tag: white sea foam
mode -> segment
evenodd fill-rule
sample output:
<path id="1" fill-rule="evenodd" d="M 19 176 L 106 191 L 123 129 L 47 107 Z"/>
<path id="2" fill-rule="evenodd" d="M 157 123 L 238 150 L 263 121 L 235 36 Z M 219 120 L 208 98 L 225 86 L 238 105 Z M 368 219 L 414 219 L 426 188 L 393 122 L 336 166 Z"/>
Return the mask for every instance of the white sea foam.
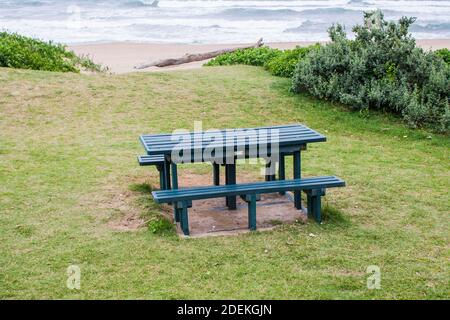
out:
<path id="1" fill-rule="evenodd" d="M 267 41 L 300 41 L 305 40 L 316 41 L 328 39 L 326 30 L 333 23 L 343 23 L 349 31 L 353 25 L 362 22 L 362 11 L 379 8 L 383 10 L 387 19 L 397 19 L 405 15 L 419 18 L 411 31 L 417 38 L 450 38 L 450 1 L 435 1 L 323 0 L 310 1 L 288 0 L 273 1 L 200 0 L 111 0 L 0 0 L 0 28 L 48 40 L 67 43 L 113 41 L 135 41 L 197 43 L 228 43 L 251 42 L 262 36 Z"/>

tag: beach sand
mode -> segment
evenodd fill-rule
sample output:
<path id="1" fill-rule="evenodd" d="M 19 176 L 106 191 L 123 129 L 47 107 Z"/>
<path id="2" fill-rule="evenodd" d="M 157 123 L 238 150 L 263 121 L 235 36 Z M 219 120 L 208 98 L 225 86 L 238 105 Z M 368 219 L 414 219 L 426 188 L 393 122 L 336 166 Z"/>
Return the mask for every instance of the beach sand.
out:
<path id="1" fill-rule="evenodd" d="M 114 73 L 126 73 L 140 71 L 146 72 L 153 71 L 166 71 L 199 68 L 207 61 L 194 62 L 181 65 L 162 68 L 152 67 L 141 70 L 134 69 L 133 67 L 142 63 L 146 63 L 161 59 L 181 57 L 188 53 L 201 53 L 233 47 L 246 46 L 245 44 L 165 44 L 146 43 L 118 42 L 114 43 L 84 44 L 69 46 L 69 48 L 79 55 L 88 55 L 92 58 L 94 62 L 102 64 L 109 67 L 110 71 Z M 432 39 L 428 40 L 417 40 L 418 45 L 427 50 L 435 50 L 443 48 L 450 48 L 450 39 Z M 316 42 L 287 42 L 283 43 L 268 43 L 267 45 L 274 48 L 285 49 L 293 48 L 298 45 L 303 46 L 309 45 Z"/>

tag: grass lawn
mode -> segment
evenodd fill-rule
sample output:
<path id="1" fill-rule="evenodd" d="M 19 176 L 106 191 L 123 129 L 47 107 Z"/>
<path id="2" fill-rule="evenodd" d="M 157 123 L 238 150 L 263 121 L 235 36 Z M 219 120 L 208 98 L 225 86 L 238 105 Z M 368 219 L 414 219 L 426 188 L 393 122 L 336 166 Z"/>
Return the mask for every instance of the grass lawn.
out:
<path id="1" fill-rule="evenodd" d="M 383 298 L 449 298 L 449 281 L 450 141 L 448 137 L 408 129 L 397 120 L 378 114 L 365 117 L 335 105 L 303 95 L 294 95 L 288 92 L 290 80 L 273 77 L 260 68 L 237 66 L 165 73 L 139 73 L 127 75 L 97 76 L 0 69 L 0 298 L 128 298 L 171 299 L 194 298 L 284 298 L 288 299 L 323 298 L 364 299 Z M 142 133 L 170 132 L 178 128 L 193 129 L 193 120 L 202 120 L 204 129 L 302 123 L 326 135 L 329 142 L 311 145 L 303 155 L 304 175 L 336 175 L 346 179 L 348 187 L 331 190 L 324 201 L 324 224 L 320 226 L 311 221 L 306 224 L 281 225 L 274 231 L 224 237 L 179 240 L 174 231 L 154 233 L 144 226 L 136 231 L 118 232 L 110 224 L 131 212 L 153 221 L 160 216 L 161 208 L 151 202 L 148 185 L 158 185 L 157 170 L 137 166 L 135 156 L 144 152 L 137 138 Z M 69 290 L 66 286 L 66 269 L 71 263 L 81 267 L 81 290 Z M 366 289 L 366 267 L 377 264 L 381 270 L 381 290 Z M 194 165 L 179 170 L 208 174 L 212 171 L 208 165 Z M 259 166 L 246 168 L 259 180 Z"/>

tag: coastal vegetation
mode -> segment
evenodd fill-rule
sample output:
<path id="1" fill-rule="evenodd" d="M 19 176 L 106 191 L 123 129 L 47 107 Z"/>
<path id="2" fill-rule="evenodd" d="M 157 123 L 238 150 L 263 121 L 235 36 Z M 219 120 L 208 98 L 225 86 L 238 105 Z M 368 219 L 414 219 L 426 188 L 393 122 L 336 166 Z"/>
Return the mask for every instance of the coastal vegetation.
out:
<path id="1" fill-rule="evenodd" d="M 436 50 L 435 53 L 438 57 L 442 58 L 447 64 L 448 65 L 450 65 L 450 50 L 446 48 L 441 48 L 443 49 Z"/>
<path id="2" fill-rule="evenodd" d="M 208 62 L 207 66 L 240 64 L 262 66 L 273 75 L 292 78 L 292 91 L 297 93 L 306 92 L 318 98 L 340 103 L 366 116 L 372 111 L 389 113 L 402 118 L 407 125 L 414 128 L 427 127 L 439 132 L 448 133 L 450 129 L 450 50 L 442 49 L 435 52 L 428 52 L 416 46 L 415 39 L 409 34 L 409 28 L 416 19 L 404 17 L 397 22 L 386 22 L 381 11 L 365 12 L 365 24 L 353 28 L 355 40 L 348 39 L 344 27 L 338 24 L 329 28 L 330 43 L 283 51 L 266 47 L 244 50 L 220 56 Z"/>
<path id="3" fill-rule="evenodd" d="M 297 47 L 294 49 L 282 50 L 274 48 L 264 47 L 239 50 L 221 55 L 216 58 L 211 60 L 205 64 L 206 66 L 233 65 L 239 65 L 237 64 L 256 66 L 262 66 L 274 76 L 287 77 L 292 77 L 299 60 L 303 59 L 308 53 L 319 48 L 318 44 L 306 47 Z"/>
<path id="4" fill-rule="evenodd" d="M 398 23 L 385 21 L 380 13 L 376 24 L 369 24 L 368 20 L 376 13 L 365 13 L 366 25 L 353 27 L 355 39 L 349 41 L 342 25 L 335 25 L 329 29 L 331 42 L 310 54 L 299 62 L 293 78 L 293 92 L 307 92 L 319 98 L 341 103 L 361 113 L 366 113 L 372 110 L 387 112 L 400 116 L 411 127 L 430 127 L 439 132 L 448 132 L 450 128 L 450 67 L 445 61 L 446 56 L 444 50 L 437 53 L 427 52 L 418 47 L 408 30 L 415 19 L 403 17 Z"/>
<path id="5" fill-rule="evenodd" d="M 97 72 L 101 72 L 107 69 L 95 63 L 88 56 L 77 56 L 74 52 L 67 50 L 67 47 L 61 44 L 39 40 L 28 37 L 15 33 L 4 31 L 0 33 L 0 67 L 5 67 L 48 71 L 69 72 L 78 72 L 82 71 Z"/>

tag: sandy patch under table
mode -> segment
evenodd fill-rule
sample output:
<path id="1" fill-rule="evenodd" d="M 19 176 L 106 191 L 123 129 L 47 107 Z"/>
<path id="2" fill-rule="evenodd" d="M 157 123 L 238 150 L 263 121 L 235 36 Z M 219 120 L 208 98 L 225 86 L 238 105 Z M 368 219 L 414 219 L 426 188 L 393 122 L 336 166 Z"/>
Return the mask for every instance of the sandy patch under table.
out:
<path id="1" fill-rule="evenodd" d="M 190 237 L 197 237 L 221 235 L 230 235 L 248 232 L 248 210 L 247 203 L 239 197 L 237 197 L 237 210 L 229 210 L 225 204 L 225 198 L 220 198 L 200 200 L 193 201 L 193 207 L 188 209 L 189 217 Z M 293 223 L 297 221 L 306 221 L 306 215 L 303 211 L 295 209 L 292 200 L 292 194 L 282 195 L 277 193 L 261 195 L 261 200 L 257 202 L 257 231 L 270 230 L 277 225 Z M 180 187 L 211 185 L 211 177 L 207 175 L 185 174 L 180 176 Z M 239 183 L 255 180 L 250 177 L 241 177 Z M 182 236 L 183 234 L 178 224 L 177 229 L 178 234 Z"/>

